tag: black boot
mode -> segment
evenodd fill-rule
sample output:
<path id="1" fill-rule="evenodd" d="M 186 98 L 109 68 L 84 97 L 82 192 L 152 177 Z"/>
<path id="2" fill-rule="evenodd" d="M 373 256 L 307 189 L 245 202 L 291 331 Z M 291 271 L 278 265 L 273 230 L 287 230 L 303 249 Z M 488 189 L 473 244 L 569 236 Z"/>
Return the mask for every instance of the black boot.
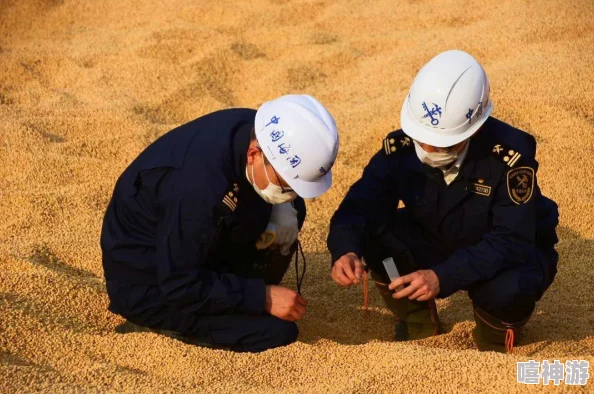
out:
<path id="1" fill-rule="evenodd" d="M 477 346 L 480 351 L 492 351 L 504 353 L 511 353 L 516 343 L 520 340 L 523 328 L 530 318 L 530 316 L 520 321 L 513 323 L 504 322 L 487 313 L 479 307 L 474 306 L 474 314 L 476 325 L 473 331 L 473 337 Z"/>

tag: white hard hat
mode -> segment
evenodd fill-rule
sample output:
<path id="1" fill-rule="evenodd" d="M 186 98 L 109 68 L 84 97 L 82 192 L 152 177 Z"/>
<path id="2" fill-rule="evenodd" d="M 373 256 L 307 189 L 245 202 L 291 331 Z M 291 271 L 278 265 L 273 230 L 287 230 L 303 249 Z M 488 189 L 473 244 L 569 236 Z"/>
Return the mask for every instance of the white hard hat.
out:
<path id="1" fill-rule="evenodd" d="M 278 173 L 298 195 L 304 198 L 314 198 L 324 193 L 330 188 L 332 181 L 331 169 L 335 161 L 338 150 L 338 134 L 335 122 L 330 113 L 313 97 L 306 95 L 286 95 L 263 104 L 257 111 L 255 121 L 255 129 L 258 142 L 264 154 L 273 167 Z"/>
<path id="2" fill-rule="evenodd" d="M 490 99 L 490 85 L 484 69 L 472 56 L 465 52 L 457 50 L 451 50 L 442 53 L 433 58 L 419 71 L 403 104 L 401 114 L 401 129 L 412 138 L 423 143 L 438 147 L 446 147 L 454 145 L 472 136 L 482 125 L 490 115 L 493 109 L 493 105 Z"/>

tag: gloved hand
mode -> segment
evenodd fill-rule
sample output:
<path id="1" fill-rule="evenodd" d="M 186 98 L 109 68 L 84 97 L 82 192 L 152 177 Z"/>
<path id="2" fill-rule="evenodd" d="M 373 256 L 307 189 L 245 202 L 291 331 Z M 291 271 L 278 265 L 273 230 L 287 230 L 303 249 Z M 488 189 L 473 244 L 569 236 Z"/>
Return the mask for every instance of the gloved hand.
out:
<path id="1" fill-rule="evenodd" d="M 260 237 L 256 243 L 256 248 L 259 250 L 267 249 L 273 244 L 276 238 L 276 229 L 274 223 L 269 223 L 264 233 L 261 234 Z"/>
<path id="2" fill-rule="evenodd" d="M 290 254 L 290 248 L 296 240 L 299 232 L 297 215 L 298 211 L 294 209 L 291 202 L 273 205 L 270 219 L 270 223 L 274 224 L 276 231 L 276 237 L 274 243 L 279 247 L 281 254 L 286 255 Z"/>

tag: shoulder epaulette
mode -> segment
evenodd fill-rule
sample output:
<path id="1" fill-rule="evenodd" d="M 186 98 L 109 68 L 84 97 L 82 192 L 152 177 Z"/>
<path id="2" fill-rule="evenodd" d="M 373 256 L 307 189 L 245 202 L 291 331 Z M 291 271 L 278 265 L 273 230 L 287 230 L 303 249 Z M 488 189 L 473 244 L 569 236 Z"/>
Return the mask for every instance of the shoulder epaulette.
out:
<path id="1" fill-rule="evenodd" d="M 522 155 L 521 153 L 510 147 L 504 144 L 495 144 L 491 151 L 491 155 L 498 159 L 504 162 L 507 166 L 512 167 L 518 162 Z"/>
<path id="2" fill-rule="evenodd" d="M 228 188 L 228 190 L 223 197 L 222 203 L 223 202 L 233 213 L 237 207 L 238 201 L 239 191 L 239 187 L 237 183 L 232 183 Z"/>
<path id="3" fill-rule="evenodd" d="M 387 136 L 383 141 L 383 145 L 384 151 L 386 155 L 390 155 L 398 151 L 408 151 L 413 147 L 413 143 L 412 139 L 401 132 L 396 131 L 389 134 Z"/>

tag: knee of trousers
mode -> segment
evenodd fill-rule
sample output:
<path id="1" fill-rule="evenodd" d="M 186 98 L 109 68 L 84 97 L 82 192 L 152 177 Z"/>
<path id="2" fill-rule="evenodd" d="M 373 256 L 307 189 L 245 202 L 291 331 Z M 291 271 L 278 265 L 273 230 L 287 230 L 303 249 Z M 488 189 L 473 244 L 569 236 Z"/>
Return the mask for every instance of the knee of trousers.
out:
<path id="1" fill-rule="evenodd" d="M 477 297 L 473 297 L 473 304 L 479 307 L 499 320 L 512 323 L 523 320 L 530 316 L 534 310 L 537 299 L 537 295 L 518 291 L 508 291 L 510 290 L 499 293 L 492 293 L 487 296 Z"/>
<path id="2" fill-rule="evenodd" d="M 530 316 L 537 302 L 544 291 L 543 282 L 543 274 L 541 270 L 527 266 L 519 268 L 507 270 L 500 273 L 492 279 L 484 283 L 478 284 L 469 291 L 469 295 L 475 304 L 488 313 L 503 321 L 510 322 L 520 321 Z"/>
<path id="3" fill-rule="evenodd" d="M 296 323 L 287 321 L 273 317 L 265 325 L 264 333 L 256 343 L 249 345 L 246 344 L 249 349 L 253 351 L 260 351 L 272 348 L 288 345 L 296 341 L 299 333 Z"/>
<path id="4" fill-rule="evenodd" d="M 256 319 L 241 319 L 231 326 L 227 325 L 234 322 L 227 321 L 221 330 L 215 329 L 208 333 L 209 342 L 216 347 L 226 348 L 238 352 L 250 352 L 255 353 L 278 347 L 285 346 L 295 342 L 298 336 L 298 330 L 297 325 L 293 322 L 286 321 L 272 316 L 263 316 Z"/>

